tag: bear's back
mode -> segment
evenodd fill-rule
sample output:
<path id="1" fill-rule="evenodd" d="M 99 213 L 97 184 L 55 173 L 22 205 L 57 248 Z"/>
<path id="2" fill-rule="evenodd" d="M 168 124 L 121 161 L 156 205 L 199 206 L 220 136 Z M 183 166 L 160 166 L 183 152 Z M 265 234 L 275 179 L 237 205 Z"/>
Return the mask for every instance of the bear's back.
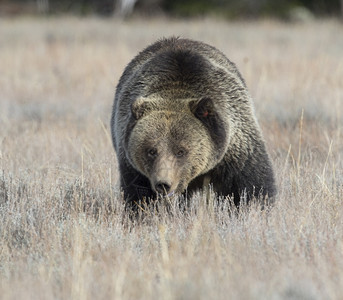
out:
<path id="1" fill-rule="evenodd" d="M 148 77 L 155 75 L 162 81 L 166 79 L 177 81 L 186 81 L 192 78 L 197 81 L 202 73 L 210 71 L 211 67 L 224 71 L 237 80 L 245 87 L 245 83 L 241 75 L 234 64 L 221 52 L 215 48 L 204 43 L 187 39 L 180 39 L 172 36 L 172 38 L 162 39 L 151 45 L 142 51 L 129 63 L 119 81 L 117 88 L 119 92 L 132 82 L 136 80 L 152 80 Z M 205 78 L 208 74 L 203 74 Z M 190 82 L 191 86 L 194 82 Z"/>

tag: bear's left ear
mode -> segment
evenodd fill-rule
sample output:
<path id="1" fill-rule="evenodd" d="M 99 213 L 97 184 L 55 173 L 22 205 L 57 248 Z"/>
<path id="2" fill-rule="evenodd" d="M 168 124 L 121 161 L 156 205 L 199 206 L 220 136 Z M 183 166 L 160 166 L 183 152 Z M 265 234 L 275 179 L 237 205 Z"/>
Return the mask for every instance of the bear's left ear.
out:
<path id="1" fill-rule="evenodd" d="M 131 106 L 131 112 L 133 116 L 136 120 L 138 120 L 143 117 L 143 116 L 147 111 L 149 108 L 150 101 L 146 98 L 142 97 L 140 97 L 135 100 L 135 101 Z"/>
<path id="2" fill-rule="evenodd" d="M 213 102 L 211 98 L 207 97 L 204 97 L 199 100 L 190 101 L 189 106 L 192 113 L 199 119 L 204 121 L 209 118 L 214 116 L 215 112 L 215 110 Z"/>
<path id="3" fill-rule="evenodd" d="M 210 134 L 217 147 L 218 152 L 220 149 L 224 151 L 226 143 L 226 133 L 225 124 L 216 110 L 212 99 L 208 97 L 204 97 L 199 100 L 190 101 L 189 105 L 190 109 L 194 116 L 202 122 L 209 131 Z"/>

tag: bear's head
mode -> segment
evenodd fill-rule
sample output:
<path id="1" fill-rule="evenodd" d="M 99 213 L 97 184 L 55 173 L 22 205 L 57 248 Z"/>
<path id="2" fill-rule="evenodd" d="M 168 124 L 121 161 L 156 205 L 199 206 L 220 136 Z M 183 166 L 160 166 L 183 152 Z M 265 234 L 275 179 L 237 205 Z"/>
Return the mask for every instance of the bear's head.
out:
<path id="1" fill-rule="evenodd" d="M 223 158 L 228 144 L 226 128 L 217 111 L 211 98 L 206 97 L 196 100 L 179 100 L 170 105 L 170 101 L 163 105 L 163 101 L 159 100 L 140 97 L 130 106 L 134 125 L 128 137 L 126 154 L 133 167 L 149 179 L 152 190 L 159 194 L 183 193 L 191 181 L 200 175 L 204 174 L 210 170 Z"/>

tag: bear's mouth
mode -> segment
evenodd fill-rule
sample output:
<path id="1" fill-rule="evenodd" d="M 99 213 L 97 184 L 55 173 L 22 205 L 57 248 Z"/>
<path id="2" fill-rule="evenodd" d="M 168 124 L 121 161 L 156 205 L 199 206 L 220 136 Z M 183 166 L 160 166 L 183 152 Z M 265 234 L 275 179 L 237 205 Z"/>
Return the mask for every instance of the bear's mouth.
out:
<path id="1" fill-rule="evenodd" d="M 161 192 L 163 193 L 155 191 L 157 195 L 164 197 L 171 197 L 177 194 L 178 193 L 174 190 L 167 192 Z"/>
<path id="2" fill-rule="evenodd" d="M 172 197 L 175 193 L 175 191 L 173 191 L 169 192 L 166 196 L 168 197 Z"/>
<path id="3" fill-rule="evenodd" d="M 178 183 L 180 184 L 169 186 L 169 189 L 165 188 L 156 188 L 156 184 L 153 189 L 156 194 L 161 197 L 172 197 L 179 194 L 182 194 L 186 189 L 183 182 Z"/>

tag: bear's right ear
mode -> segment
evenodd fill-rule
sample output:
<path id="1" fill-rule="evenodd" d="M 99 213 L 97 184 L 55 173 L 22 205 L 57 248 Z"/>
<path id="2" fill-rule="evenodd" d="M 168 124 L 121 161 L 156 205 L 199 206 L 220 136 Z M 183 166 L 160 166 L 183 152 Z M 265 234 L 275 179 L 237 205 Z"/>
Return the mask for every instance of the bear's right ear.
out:
<path id="1" fill-rule="evenodd" d="M 140 97 L 135 100 L 135 101 L 131 106 L 131 112 L 133 116 L 136 120 L 138 120 L 143 117 L 143 116 L 148 109 L 149 105 L 149 100 L 143 97 Z"/>

